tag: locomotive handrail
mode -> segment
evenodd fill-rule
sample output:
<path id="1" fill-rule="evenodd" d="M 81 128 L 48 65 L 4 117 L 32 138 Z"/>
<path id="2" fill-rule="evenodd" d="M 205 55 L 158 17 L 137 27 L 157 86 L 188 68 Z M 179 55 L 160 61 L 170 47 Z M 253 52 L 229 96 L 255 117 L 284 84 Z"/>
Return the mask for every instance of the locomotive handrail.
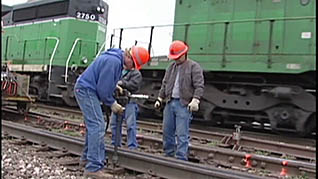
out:
<path id="1" fill-rule="evenodd" d="M 272 17 L 274 18 L 253 19 L 246 19 L 236 20 L 228 21 L 230 20 L 214 21 L 205 21 L 193 23 L 185 23 L 169 24 L 157 25 L 153 27 L 161 27 L 176 26 L 195 25 L 215 24 L 233 23 L 252 22 L 258 22 L 276 20 L 274 21 L 295 20 L 301 20 L 312 19 L 316 19 L 316 16 L 303 16 L 301 17 L 296 17 L 282 18 L 278 18 Z M 134 27 L 116 28 L 112 30 L 114 31 L 124 29 L 133 29 L 146 28 L 150 28 L 153 26 L 134 26 Z"/>
<path id="2" fill-rule="evenodd" d="M 76 39 L 73 44 L 72 48 L 70 52 L 66 62 L 65 73 L 65 83 L 67 83 L 68 74 L 68 70 L 69 62 L 74 51 L 76 44 L 77 46 L 78 41 L 82 40 L 80 38 L 76 38 Z"/>
<path id="3" fill-rule="evenodd" d="M 105 41 L 102 45 L 95 57 L 94 59 L 96 59 L 98 55 L 99 57 L 99 55 L 101 52 L 103 48 L 104 46 L 105 48 L 106 43 L 106 39 Z"/>
<path id="4" fill-rule="evenodd" d="M 49 69 L 48 80 L 50 83 L 51 79 L 51 73 L 53 60 L 58 46 L 59 45 L 59 41 L 61 41 L 56 37 L 46 37 L 46 39 L 49 39 L 56 40 L 56 43 L 51 56 L 49 63 Z"/>
<path id="5" fill-rule="evenodd" d="M 185 31 L 184 40 L 187 41 L 188 31 L 189 27 L 193 25 L 193 26 L 198 25 L 210 25 L 221 24 L 225 24 L 224 38 L 222 58 L 222 67 L 224 68 L 227 62 L 226 57 L 227 52 L 226 51 L 226 47 L 228 26 L 231 24 L 240 23 L 262 22 L 270 22 L 270 32 L 273 30 L 273 25 L 275 21 L 286 21 L 307 20 L 315 20 L 317 16 L 304 16 L 300 17 L 292 17 L 284 18 L 286 17 L 280 18 L 281 17 L 275 18 L 276 17 L 270 18 L 250 19 L 230 20 L 208 21 L 197 22 L 191 23 L 184 23 L 168 24 L 152 26 L 141 26 L 133 27 L 117 28 L 113 29 L 113 33 L 111 37 L 110 45 L 112 48 L 113 38 L 116 30 L 120 30 L 119 43 L 119 48 L 121 48 L 122 34 L 124 29 L 125 30 L 134 29 L 147 28 L 151 28 L 150 39 L 148 50 L 152 46 L 152 42 L 153 28 L 165 27 L 174 26 L 172 27 L 181 26 L 185 26 Z M 268 67 L 271 68 L 272 58 L 272 51 L 269 49 L 268 56 Z M 270 45 L 268 47 L 271 48 L 272 35 L 272 33 L 270 33 L 269 41 Z"/>

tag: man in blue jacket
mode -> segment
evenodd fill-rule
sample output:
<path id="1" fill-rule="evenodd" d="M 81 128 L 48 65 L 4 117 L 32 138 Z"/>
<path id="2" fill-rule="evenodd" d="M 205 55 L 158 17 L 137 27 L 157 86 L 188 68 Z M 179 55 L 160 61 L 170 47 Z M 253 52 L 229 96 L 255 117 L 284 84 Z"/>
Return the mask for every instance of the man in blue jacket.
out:
<path id="1" fill-rule="evenodd" d="M 144 64 L 144 60 L 140 59 L 146 50 L 148 57 L 146 63 L 149 59 L 149 55 L 147 50 L 141 47 L 134 47 L 137 59 L 131 56 L 126 54 L 120 49 L 112 48 L 101 54 L 78 78 L 74 88 L 74 93 L 80 108 L 83 114 L 86 128 L 85 144 L 82 156 L 81 157 L 81 163 L 85 163 L 85 167 L 84 176 L 87 177 L 102 178 L 107 176 L 101 171 L 104 167 L 105 153 L 105 143 L 104 145 L 105 127 L 106 127 L 101 107 L 101 102 L 108 106 L 110 106 L 113 113 L 117 114 L 121 114 L 124 112 L 124 108 L 114 99 L 113 94 L 116 88 L 116 84 L 120 80 L 122 72 L 124 66 L 132 66 L 133 64 L 141 66 Z"/>

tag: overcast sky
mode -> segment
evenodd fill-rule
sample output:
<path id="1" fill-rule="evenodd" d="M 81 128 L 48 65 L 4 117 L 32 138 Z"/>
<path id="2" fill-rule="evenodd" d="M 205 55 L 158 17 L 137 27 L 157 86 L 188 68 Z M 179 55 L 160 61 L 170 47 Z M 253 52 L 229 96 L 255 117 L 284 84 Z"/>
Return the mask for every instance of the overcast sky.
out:
<path id="1" fill-rule="evenodd" d="M 175 0 L 105 0 L 109 6 L 108 24 L 107 41 L 107 48 L 109 48 L 109 41 L 110 35 L 114 29 L 126 27 L 130 27 L 149 26 L 154 25 L 173 24 L 174 16 Z M 172 39 L 172 27 L 165 28 L 161 28 L 155 29 L 153 39 L 153 45 L 152 52 L 155 56 L 160 55 L 164 55 L 167 51 Z M 139 45 L 147 47 L 147 43 L 149 40 L 150 28 L 145 28 L 147 29 L 142 29 L 125 31 L 123 36 L 124 40 L 122 43 L 122 48 L 130 46 L 134 44 L 135 40 L 137 40 Z M 2 4 L 9 5 L 13 5 L 21 3 L 27 2 L 27 0 L 2 0 Z M 116 30 L 114 42 L 116 47 L 118 47 L 118 35 Z"/>

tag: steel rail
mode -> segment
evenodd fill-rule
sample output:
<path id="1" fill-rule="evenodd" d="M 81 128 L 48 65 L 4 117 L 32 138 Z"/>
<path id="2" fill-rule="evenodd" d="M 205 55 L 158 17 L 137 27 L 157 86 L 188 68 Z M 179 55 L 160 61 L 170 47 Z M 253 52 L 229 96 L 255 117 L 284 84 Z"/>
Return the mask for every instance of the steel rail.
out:
<path id="1" fill-rule="evenodd" d="M 252 148 L 256 150 L 261 150 L 273 153 L 280 154 L 285 154 L 292 155 L 299 158 L 303 159 L 316 160 L 316 149 L 315 147 L 299 145 L 291 144 L 283 143 L 285 142 L 271 141 L 262 139 L 262 140 L 250 137 L 245 136 L 241 136 L 239 140 L 239 146 L 247 148 Z M 230 134 L 226 134 L 217 132 L 210 132 L 194 129 L 190 129 L 190 135 L 192 139 L 198 139 L 202 138 L 219 141 L 227 142 L 223 144 L 230 145 L 236 145 L 237 141 L 232 138 L 234 137 Z M 149 129 L 162 130 L 162 125 L 148 122 L 144 122 L 138 121 L 138 126 Z"/>
<path id="2" fill-rule="evenodd" d="M 218 178 L 253 178 L 257 179 L 262 177 L 242 172 L 207 166 L 160 156 L 147 154 L 142 152 L 134 151 L 126 149 L 119 149 L 118 153 L 119 157 L 119 165 L 125 168 L 166 178 L 180 178 L 181 176 L 185 179 L 196 178 L 203 178 L 207 179 Z M 19 124 L 6 121 L 2 121 L 2 132 L 18 138 L 22 137 L 32 142 L 41 144 L 46 143 L 49 147 L 57 149 L 66 150 L 70 153 L 78 155 L 81 153 L 84 143 L 82 139 L 67 136 Z M 112 157 L 114 149 L 112 146 L 106 145 L 108 157 Z"/>
<path id="3" fill-rule="evenodd" d="M 316 161 L 316 149 L 315 147 L 300 145 L 290 144 L 283 142 L 275 141 L 271 141 L 262 139 L 262 140 L 250 137 L 244 136 L 240 137 L 239 141 L 233 139 L 233 135 L 216 132 L 211 132 L 194 129 L 190 129 L 190 133 L 191 139 L 196 140 L 203 140 L 207 139 L 213 141 L 219 141 L 219 144 L 229 148 L 232 146 L 238 150 L 247 149 L 257 150 L 269 152 L 273 154 L 286 155 L 290 155 L 302 159 Z M 159 133 L 162 133 L 162 125 L 157 123 L 138 121 L 138 127 L 144 130 L 155 130 Z M 79 123 L 69 121 L 68 124 L 70 125 L 79 126 Z M 31 116 L 35 118 L 37 114 L 30 113 L 30 117 Z M 48 107 L 51 109 L 58 109 L 65 110 L 65 109 L 53 107 L 52 108 Z M 76 113 L 75 111 L 67 110 L 72 113 Z M 59 120 L 63 120 L 60 117 Z M 239 142 L 239 145 L 236 143 Z M 40 106 L 43 107 L 45 106 Z"/>
<path id="4" fill-rule="evenodd" d="M 290 175 L 296 176 L 306 172 L 309 176 L 314 177 L 316 174 L 315 170 L 316 166 L 315 164 L 311 163 L 285 159 L 281 159 L 276 157 L 272 157 L 243 152 L 226 149 L 218 147 L 208 147 L 191 145 L 189 146 L 190 154 L 190 158 L 194 158 L 202 163 L 205 163 L 211 165 L 219 165 L 229 167 L 236 166 L 234 167 L 245 168 L 246 166 L 246 156 L 250 154 L 250 164 L 252 165 L 247 168 L 251 168 L 261 170 L 266 170 L 271 171 L 273 175 L 279 175 L 283 167 L 288 169 L 289 176 Z M 162 152 L 162 142 L 160 139 L 148 136 L 142 135 L 138 135 L 137 138 L 140 145 L 142 148 L 142 145 L 154 151 L 158 151 Z M 288 165 L 283 166 L 282 163 L 287 161 Z M 32 115 L 30 118 L 35 118 L 37 117 Z M 110 136 L 110 131 L 106 133 Z M 7 114 L 12 114 L 11 112 Z"/>
<path id="5" fill-rule="evenodd" d="M 236 151 L 230 149 L 215 147 L 205 147 L 203 146 L 189 145 L 190 156 L 193 156 L 202 163 L 212 164 L 230 167 L 232 166 L 239 167 L 246 167 L 260 170 L 264 169 L 270 171 L 279 176 L 279 175 L 282 170 L 282 168 L 286 168 L 288 170 L 288 174 L 292 176 L 298 176 L 303 173 L 307 173 L 311 177 L 316 177 L 316 163 L 304 162 L 295 160 L 285 159 L 267 156 L 249 153 L 244 152 Z M 144 136 L 137 136 L 138 142 L 141 145 L 149 146 L 153 149 L 162 149 L 162 140 L 154 137 Z M 250 166 L 246 165 L 246 160 L 249 160 Z M 288 163 L 284 167 L 283 163 Z"/>
<path id="6" fill-rule="evenodd" d="M 53 106 L 48 105 L 39 103 L 34 104 L 32 107 L 39 108 L 40 108 L 52 110 L 54 110 L 70 113 L 72 113 L 76 115 L 82 115 L 82 112 L 78 109 L 72 109 L 63 107 Z"/>

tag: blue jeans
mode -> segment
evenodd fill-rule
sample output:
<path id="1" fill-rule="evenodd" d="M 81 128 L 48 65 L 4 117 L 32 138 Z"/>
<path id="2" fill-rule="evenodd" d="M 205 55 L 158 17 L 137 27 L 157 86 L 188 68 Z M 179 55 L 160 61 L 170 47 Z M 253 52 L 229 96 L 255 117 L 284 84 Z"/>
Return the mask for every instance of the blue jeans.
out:
<path id="1" fill-rule="evenodd" d="M 127 144 L 129 149 L 135 149 L 138 147 L 137 138 L 136 140 L 137 131 L 136 133 L 137 126 L 136 122 L 138 113 L 139 111 L 138 105 L 134 102 L 129 102 L 125 107 L 125 111 L 123 115 L 122 114 L 123 117 L 120 124 L 120 128 L 119 141 L 118 146 L 121 146 L 122 130 L 122 122 L 125 121 L 126 121 L 127 127 Z M 114 145 L 115 147 L 117 133 L 116 132 L 117 125 L 118 121 L 118 115 L 113 113 L 111 115 L 110 128 L 111 126 L 112 136 L 112 145 Z"/>
<path id="2" fill-rule="evenodd" d="M 176 156 L 177 159 L 188 160 L 188 155 L 189 135 L 189 126 L 192 119 L 192 113 L 188 111 L 187 106 L 184 106 L 181 104 L 179 99 L 173 99 L 165 106 L 163 114 L 163 149 L 166 156 L 172 157 Z M 176 137 L 177 139 L 177 144 L 176 141 Z"/>
<path id="3" fill-rule="evenodd" d="M 83 112 L 85 125 L 86 127 L 85 144 L 81 158 L 81 160 L 87 160 L 88 162 L 85 167 L 86 170 L 90 172 L 95 172 L 99 170 L 103 169 L 104 165 L 105 155 L 105 142 L 104 144 L 105 128 L 106 126 L 101 107 L 100 102 L 95 92 L 89 89 L 81 87 L 80 85 L 76 84 L 74 88 L 74 93 L 78 104 L 82 112 Z"/>

